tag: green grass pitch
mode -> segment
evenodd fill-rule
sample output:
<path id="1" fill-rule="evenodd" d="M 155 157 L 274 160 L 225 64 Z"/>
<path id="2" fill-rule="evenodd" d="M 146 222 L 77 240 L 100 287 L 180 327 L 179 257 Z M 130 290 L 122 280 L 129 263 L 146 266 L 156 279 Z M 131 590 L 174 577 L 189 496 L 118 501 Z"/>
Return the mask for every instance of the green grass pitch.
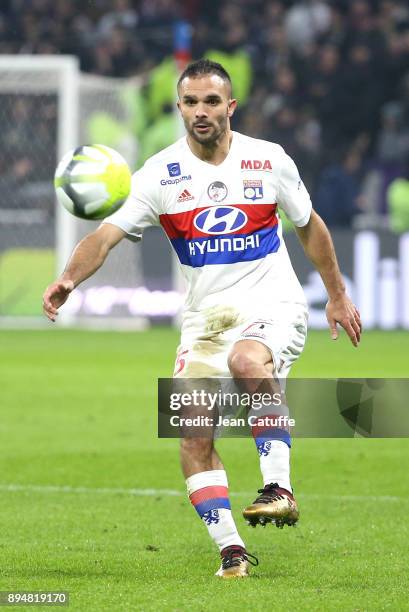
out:
<path id="1" fill-rule="evenodd" d="M 363 610 L 408 609 L 408 514 L 409 508 L 408 439 L 294 440 L 292 467 L 293 481 L 302 514 L 297 529 L 249 528 L 240 517 L 240 509 L 252 500 L 260 482 L 257 456 L 252 440 L 224 440 L 218 445 L 228 471 L 234 514 L 249 551 L 258 555 L 260 563 L 248 580 L 223 582 L 212 577 L 219 564 L 218 554 L 184 494 L 184 482 L 178 466 L 177 441 L 156 439 L 156 377 L 171 375 L 178 332 L 166 328 L 140 333 L 109 333 L 53 330 L 43 332 L 0 332 L 1 462 L 0 590 L 69 590 L 71 610 L 92 611 L 164 610 Z M 370 376 L 409 377 L 409 333 L 365 333 L 360 348 L 355 350 L 344 337 L 333 343 L 327 332 L 311 332 L 306 351 L 292 372 L 296 376 Z"/>

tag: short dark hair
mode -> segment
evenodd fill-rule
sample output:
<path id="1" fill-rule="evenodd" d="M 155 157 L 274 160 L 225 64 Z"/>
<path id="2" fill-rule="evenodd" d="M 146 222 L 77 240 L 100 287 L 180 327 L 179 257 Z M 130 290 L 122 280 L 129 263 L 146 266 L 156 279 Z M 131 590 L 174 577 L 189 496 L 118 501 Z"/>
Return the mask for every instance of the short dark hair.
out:
<path id="1" fill-rule="evenodd" d="M 228 84 L 231 92 L 232 88 L 232 82 L 229 74 L 221 64 L 207 59 L 201 59 L 189 64 L 179 77 L 177 84 L 178 91 L 182 81 L 186 78 L 198 78 L 204 75 L 216 74 L 218 76 Z"/>

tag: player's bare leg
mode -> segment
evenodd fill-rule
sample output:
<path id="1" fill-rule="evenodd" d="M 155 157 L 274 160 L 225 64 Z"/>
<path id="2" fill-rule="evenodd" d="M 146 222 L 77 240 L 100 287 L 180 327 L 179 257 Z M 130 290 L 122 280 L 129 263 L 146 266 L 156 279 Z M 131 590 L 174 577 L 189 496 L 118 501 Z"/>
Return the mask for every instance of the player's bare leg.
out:
<path id="1" fill-rule="evenodd" d="M 215 449 L 212 438 L 195 438 L 182 438 L 180 448 L 182 469 L 185 476 L 188 493 L 192 504 L 207 527 L 210 536 L 219 548 L 221 556 L 221 566 L 216 575 L 226 579 L 242 577 L 247 577 L 249 573 L 249 563 L 258 564 L 257 560 L 247 552 L 243 541 L 238 533 L 231 511 L 228 490 L 227 476 L 219 456 Z"/>
<path id="2" fill-rule="evenodd" d="M 186 478 L 198 473 L 213 470 L 225 470 L 222 462 L 214 446 L 213 440 L 208 438 L 182 438 L 180 448 L 180 453 L 181 465 L 183 473 Z"/>
<path id="3" fill-rule="evenodd" d="M 269 522 L 275 523 L 276 527 L 282 527 L 286 524 L 293 525 L 298 521 L 299 513 L 290 482 L 290 436 L 286 430 L 253 427 L 252 431 L 260 457 L 260 467 L 263 478 L 263 488 L 258 490 L 259 495 L 254 502 L 243 510 L 243 515 L 250 525 L 255 526 L 259 524 L 264 525 Z M 276 372 L 271 353 L 267 347 L 258 341 L 250 340 L 243 340 L 236 342 L 229 357 L 229 368 L 234 378 L 240 380 L 241 387 L 249 393 L 253 393 L 257 390 L 268 393 L 272 396 L 279 384 L 274 377 Z"/>

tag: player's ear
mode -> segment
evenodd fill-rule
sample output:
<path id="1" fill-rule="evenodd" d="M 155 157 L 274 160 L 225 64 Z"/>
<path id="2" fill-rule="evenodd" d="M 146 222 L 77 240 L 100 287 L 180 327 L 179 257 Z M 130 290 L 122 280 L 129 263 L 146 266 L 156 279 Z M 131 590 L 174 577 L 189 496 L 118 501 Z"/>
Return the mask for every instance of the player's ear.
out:
<path id="1" fill-rule="evenodd" d="M 235 99 L 230 99 L 228 105 L 228 117 L 232 117 L 236 109 L 237 105 L 237 100 Z"/>

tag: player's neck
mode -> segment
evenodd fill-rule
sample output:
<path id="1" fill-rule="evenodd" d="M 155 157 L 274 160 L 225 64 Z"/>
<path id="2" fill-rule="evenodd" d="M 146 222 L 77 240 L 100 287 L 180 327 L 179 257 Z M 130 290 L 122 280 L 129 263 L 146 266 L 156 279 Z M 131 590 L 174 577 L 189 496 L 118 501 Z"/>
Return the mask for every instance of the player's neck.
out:
<path id="1" fill-rule="evenodd" d="M 226 158 L 229 152 L 233 136 L 232 130 L 227 130 L 217 141 L 207 145 L 198 143 L 188 133 L 187 140 L 189 147 L 194 155 L 203 161 L 211 164 L 218 165 L 222 163 Z"/>

